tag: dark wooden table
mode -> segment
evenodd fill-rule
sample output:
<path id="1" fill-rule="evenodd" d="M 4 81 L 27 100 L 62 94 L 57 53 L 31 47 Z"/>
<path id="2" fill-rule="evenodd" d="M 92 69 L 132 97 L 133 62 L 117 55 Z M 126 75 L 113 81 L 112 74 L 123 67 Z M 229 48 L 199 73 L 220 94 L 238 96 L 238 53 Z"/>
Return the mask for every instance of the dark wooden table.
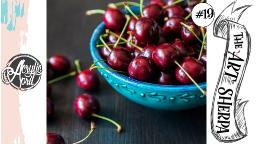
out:
<path id="1" fill-rule="evenodd" d="M 101 104 L 101 110 L 100 114 L 110 117 L 119 122 L 124 126 L 125 130 L 122 134 L 117 134 L 113 125 L 101 120 L 96 120 L 97 126 L 96 130 L 85 143 L 92 144 L 202 144 L 206 143 L 206 113 L 205 106 L 203 107 L 187 111 L 162 111 L 150 109 L 136 104 L 123 97 L 112 89 L 105 81 L 101 79 L 101 85 L 99 90 L 94 92 L 87 92 L 98 98 Z M 90 37 L 95 27 L 101 20 L 101 16 L 85 16 L 85 11 L 89 9 L 102 8 L 103 10 L 110 1 L 100 0 L 48 0 L 47 3 L 48 8 L 47 9 L 47 27 L 48 31 L 47 38 L 48 42 L 47 49 L 48 57 L 57 53 L 67 56 L 71 60 L 80 59 L 84 68 L 89 67 L 92 61 L 89 51 L 89 43 Z M 74 79 L 71 78 L 54 85 L 52 95 L 56 110 L 54 121 L 48 121 L 48 131 L 59 133 L 65 138 L 67 144 L 70 144 L 84 137 L 89 132 L 89 126 L 88 122 L 77 118 L 73 110 L 73 101 L 75 97 L 85 92 L 76 87 Z"/>

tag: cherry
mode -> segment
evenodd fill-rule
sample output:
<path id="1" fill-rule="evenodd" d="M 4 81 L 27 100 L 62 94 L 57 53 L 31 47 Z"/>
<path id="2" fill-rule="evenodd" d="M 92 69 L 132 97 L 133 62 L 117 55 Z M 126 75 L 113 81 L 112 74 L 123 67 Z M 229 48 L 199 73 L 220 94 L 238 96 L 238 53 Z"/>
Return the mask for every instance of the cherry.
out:
<path id="1" fill-rule="evenodd" d="M 53 117 L 54 111 L 54 105 L 52 101 L 48 96 L 47 98 L 47 119 L 51 119 Z"/>
<path id="2" fill-rule="evenodd" d="M 69 60 L 65 57 L 61 55 L 55 55 L 51 57 L 50 57 L 48 61 L 49 65 L 50 68 L 54 71 L 60 73 L 65 73 L 69 71 L 70 67 L 70 65 Z"/>
<path id="3" fill-rule="evenodd" d="M 164 7 L 166 4 L 167 3 L 163 0 L 151 0 L 150 3 L 151 4 L 157 4 L 162 7 Z"/>
<path id="4" fill-rule="evenodd" d="M 113 44 L 116 43 L 116 42 L 118 38 L 113 35 L 110 34 L 108 37 L 108 42 Z"/>
<path id="5" fill-rule="evenodd" d="M 88 119 L 92 117 L 94 117 L 98 118 L 103 119 L 110 122 L 116 126 L 118 132 L 121 132 L 122 128 L 119 124 L 112 120 L 106 117 L 96 114 L 97 113 L 100 111 L 100 105 L 97 99 L 94 97 L 88 94 L 83 94 L 75 98 L 74 104 L 74 108 L 76 113 L 78 117 Z"/>
<path id="6" fill-rule="evenodd" d="M 112 30 L 115 31 L 121 31 L 124 25 L 125 25 L 126 19 L 124 14 L 118 9 L 113 8 L 109 8 L 105 11 L 104 15 L 103 20 L 107 28 Z"/>
<path id="7" fill-rule="evenodd" d="M 128 66 L 132 59 L 132 57 L 130 53 L 125 48 L 121 47 L 117 47 L 113 49 L 112 50 L 108 58 L 107 57 L 107 62 L 110 67 L 116 70 L 125 71 L 127 71 Z"/>
<path id="8" fill-rule="evenodd" d="M 165 23 L 162 29 L 162 33 L 164 37 L 168 40 L 173 40 L 175 38 L 180 37 L 180 33 L 182 26 L 181 27 L 181 22 L 185 21 L 181 18 L 177 17 L 172 17 L 168 19 Z"/>
<path id="9" fill-rule="evenodd" d="M 136 57 L 138 56 L 142 53 L 140 52 L 142 51 L 135 49 L 133 54 L 135 58 Z"/>
<path id="10" fill-rule="evenodd" d="M 187 43 L 194 43 L 200 40 L 201 42 L 200 37 L 201 33 L 199 28 L 193 23 L 191 22 L 186 23 L 188 24 L 181 23 L 183 26 L 181 32 L 181 36 L 183 41 Z"/>
<path id="11" fill-rule="evenodd" d="M 91 90 L 95 89 L 98 85 L 99 84 L 99 80 L 98 76 L 93 70 L 87 69 L 85 70 L 84 70 L 80 72 L 79 73 L 76 77 L 76 82 L 79 87 L 85 90 Z"/>
<path id="12" fill-rule="evenodd" d="M 129 23 L 128 27 L 128 31 L 133 32 L 135 28 L 135 23 L 136 25 L 137 19 L 133 17 L 132 17 Z"/>
<path id="13" fill-rule="evenodd" d="M 157 48 L 153 51 L 152 56 L 153 59 L 155 63 L 161 71 L 165 71 L 172 67 L 175 64 L 173 63 L 179 56 L 179 54 L 176 48 L 172 46 L 172 45 L 168 43 L 163 43 L 165 44 L 162 44 L 156 47 Z"/>
<path id="14" fill-rule="evenodd" d="M 100 49 L 100 53 L 101 57 L 103 57 L 104 59 L 108 59 L 107 58 L 110 54 L 111 53 L 107 47 L 105 46 L 104 46 Z"/>
<path id="15" fill-rule="evenodd" d="M 175 39 L 173 43 L 172 42 L 172 46 L 176 48 L 182 56 L 185 56 L 191 53 L 192 52 L 188 50 L 186 46 L 185 48 L 184 42 L 179 39 Z"/>
<path id="16" fill-rule="evenodd" d="M 168 6 L 179 5 L 183 7 L 187 4 L 186 3 L 184 0 L 168 0 L 167 4 Z"/>
<path id="17" fill-rule="evenodd" d="M 134 51 L 135 47 L 130 44 L 129 42 L 136 43 L 137 43 L 137 41 L 134 36 L 130 34 L 127 40 L 130 41 L 126 43 L 126 46 L 127 50 L 131 52 Z"/>
<path id="18" fill-rule="evenodd" d="M 200 61 L 201 61 L 205 66 L 207 62 L 206 51 L 203 51 Z"/>
<path id="19" fill-rule="evenodd" d="M 138 80 L 145 81 L 152 81 L 153 76 L 154 78 L 154 74 L 155 68 L 154 70 L 153 64 L 151 60 L 147 58 L 142 56 L 137 56 L 139 57 L 134 58 L 132 62 L 129 64 L 128 71 L 129 75 L 134 78 Z"/>
<path id="20" fill-rule="evenodd" d="M 191 79 L 188 77 L 186 73 L 188 73 L 191 78 L 195 81 L 197 82 L 201 82 L 205 80 L 206 72 L 206 70 L 204 66 L 198 61 L 192 57 L 186 57 L 181 64 L 182 69 L 179 67 L 177 67 L 175 72 L 176 78 L 176 80 L 182 84 L 187 84 L 192 83 Z M 183 71 L 185 70 L 186 72 Z"/>
<path id="21" fill-rule="evenodd" d="M 175 84 L 175 78 L 172 74 L 164 72 L 161 72 L 157 82 L 160 84 L 167 85 L 171 84 Z"/>
<path id="22" fill-rule="evenodd" d="M 158 25 L 154 20 L 150 18 L 142 17 L 137 22 L 135 26 L 135 38 L 139 41 L 137 42 L 144 45 L 157 43 L 159 40 L 159 29 Z"/>
<path id="23" fill-rule="evenodd" d="M 185 11 L 181 6 L 177 5 L 172 5 L 174 6 L 171 6 L 167 8 L 166 7 L 167 14 L 169 18 L 173 17 L 177 17 L 184 18 L 186 16 L 186 12 Z"/>
<path id="24" fill-rule="evenodd" d="M 161 23 L 162 23 L 162 22 L 164 18 L 164 13 L 165 15 L 164 11 L 165 12 L 161 6 L 157 4 L 151 4 L 147 5 L 147 6 L 143 8 L 143 13 L 144 17 L 151 18 L 155 20 L 156 22 Z"/>
<path id="25" fill-rule="evenodd" d="M 144 49 L 140 54 L 140 56 L 141 56 L 152 59 L 152 54 L 153 52 L 156 48 L 156 46 L 152 45 L 147 45 L 149 46 L 145 46 Z"/>
<path id="26" fill-rule="evenodd" d="M 54 133 L 47 133 L 47 144 L 65 144 L 65 142 L 62 136 L 58 134 Z"/>

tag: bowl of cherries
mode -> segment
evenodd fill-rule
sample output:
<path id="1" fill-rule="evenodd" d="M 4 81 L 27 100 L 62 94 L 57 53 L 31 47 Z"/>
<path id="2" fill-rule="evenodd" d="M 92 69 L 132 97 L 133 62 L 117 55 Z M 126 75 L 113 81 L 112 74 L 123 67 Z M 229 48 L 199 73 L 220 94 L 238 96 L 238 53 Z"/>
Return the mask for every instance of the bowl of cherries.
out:
<path id="1" fill-rule="evenodd" d="M 206 101 L 206 28 L 198 26 L 194 24 L 191 18 L 191 12 L 193 8 L 198 2 L 186 2 L 179 0 L 166 2 L 159 0 L 153 0 L 148 4 L 144 4 L 142 0 L 138 3 L 132 2 L 121 2 L 109 4 L 107 10 L 91 10 L 87 11 L 86 15 L 99 14 L 103 14 L 103 22 L 97 26 L 92 35 L 90 43 L 90 51 L 94 61 L 94 66 L 108 83 L 118 92 L 129 99 L 139 104 L 156 109 L 173 110 L 179 110 L 188 109 L 200 106 L 205 105 Z"/>

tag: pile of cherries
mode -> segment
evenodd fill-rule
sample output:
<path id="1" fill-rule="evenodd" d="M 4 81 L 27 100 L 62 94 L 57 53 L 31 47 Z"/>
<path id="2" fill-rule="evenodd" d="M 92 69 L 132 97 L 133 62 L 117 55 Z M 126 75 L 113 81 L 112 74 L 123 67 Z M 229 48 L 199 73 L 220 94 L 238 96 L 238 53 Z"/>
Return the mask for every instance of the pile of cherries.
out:
<path id="1" fill-rule="evenodd" d="M 97 14 L 99 13 L 103 14 L 103 21 L 105 25 L 105 33 L 100 36 L 100 42 L 97 46 L 102 57 L 111 68 L 118 72 L 120 71 L 137 80 L 147 82 L 167 85 L 186 84 L 204 82 L 206 81 L 206 48 L 205 44 L 206 38 L 206 28 L 196 26 L 191 19 L 191 12 L 193 8 L 199 1 L 193 0 L 186 2 L 182 0 L 170 0 L 166 2 L 162 0 L 151 0 L 150 4 L 143 6 L 143 1 L 139 4 L 131 2 L 123 2 L 114 4 L 110 4 L 106 11 L 102 10 L 93 10 L 87 11 L 87 15 Z M 131 5 L 140 6 L 140 14 L 136 15 L 130 7 Z M 129 14 L 124 14 L 119 8 L 121 5 L 127 12 Z"/>
<path id="2" fill-rule="evenodd" d="M 51 120 L 54 115 L 54 104 L 51 98 L 51 85 L 55 83 L 70 77 L 76 77 L 76 83 L 78 87 L 88 91 L 96 89 L 99 83 L 99 79 L 97 75 L 93 70 L 98 67 L 94 64 L 88 69 L 81 70 L 80 61 L 76 59 L 74 62 L 76 70 L 70 72 L 70 64 L 69 60 L 65 57 L 61 55 L 54 55 L 48 59 L 47 66 L 47 77 L 48 81 L 47 88 L 47 120 Z M 103 119 L 112 123 L 117 127 L 117 132 L 121 132 L 122 128 L 118 123 L 106 117 L 102 116 L 98 114 L 100 110 L 100 104 L 96 98 L 88 94 L 84 93 L 75 98 L 74 103 L 74 110 L 76 114 L 79 118 L 88 119 L 91 123 L 91 129 L 88 135 L 83 139 L 72 144 L 77 144 L 82 142 L 86 140 L 91 134 L 95 128 L 95 125 L 92 118 L 94 117 L 98 118 Z M 47 135 L 47 144 L 66 144 L 62 136 L 58 134 L 49 132 Z"/>

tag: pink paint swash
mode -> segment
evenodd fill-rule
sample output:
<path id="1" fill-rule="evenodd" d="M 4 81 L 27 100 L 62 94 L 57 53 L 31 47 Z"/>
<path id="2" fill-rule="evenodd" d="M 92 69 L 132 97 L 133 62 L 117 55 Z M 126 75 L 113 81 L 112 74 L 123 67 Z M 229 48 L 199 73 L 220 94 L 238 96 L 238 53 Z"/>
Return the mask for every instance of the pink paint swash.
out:
<path id="1" fill-rule="evenodd" d="M 2 94 L 1 101 L 1 113 L 2 119 L 1 126 L 1 139 L 2 137 L 1 143 L 6 144 L 25 144 L 24 136 L 22 128 L 20 111 L 19 106 L 20 108 L 19 95 L 18 90 L 15 89 L 9 85 L 5 85 L 1 82 L 1 89 L 2 87 L 1 96 Z M 1 48 L 1 69 L 3 69 L 7 63 L 9 59 L 15 55 L 20 53 L 20 50 L 21 44 L 26 45 L 26 39 L 25 34 L 27 33 L 28 29 L 27 21 L 28 9 L 29 0 L 20 0 L 19 2 L 24 4 L 24 16 L 22 17 L 17 17 L 16 20 L 16 27 L 14 31 L 8 31 L 6 28 L 6 24 L 2 24 L 1 27 L 1 41 L 2 39 Z M 16 2 L 18 1 L 8 0 L 8 3 Z M 7 17 L 11 17 L 10 13 Z"/>

